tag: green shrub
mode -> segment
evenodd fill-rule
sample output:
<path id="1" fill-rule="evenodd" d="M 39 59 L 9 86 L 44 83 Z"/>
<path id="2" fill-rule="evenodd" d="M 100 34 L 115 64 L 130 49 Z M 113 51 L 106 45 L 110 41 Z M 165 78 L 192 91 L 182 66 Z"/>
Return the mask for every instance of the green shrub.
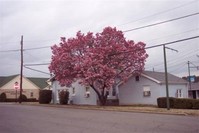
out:
<path id="1" fill-rule="evenodd" d="M 159 108 L 167 108 L 167 98 L 165 97 L 160 97 L 158 98 L 157 99 L 157 103 Z M 174 99 L 176 98 L 170 97 L 169 98 L 170 108 L 173 108 L 174 104 Z"/>
<path id="2" fill-rule="evenodd" d="M 52 90 L 40 90 L 39 95 L 39 103 L 42 104 L 49 104 L 51 102 L 52 96 Z"/>
<path id="3" fill-rule="evenodd" d="M 170 104 L 170 108 L 183 109 L 199 109 L 199 100 L 194 99 L 182 98 L 169 98 Z M 168 107 L 166 105 L 166 97 L 161 97 L 157 99 L 157 103 L 159 108 L 164 108 Z"/>
<path id="4" fill-rule="evenodd" d="M 35 98 L 28 98 L 26 102 L 37 102 L 39 101 Z"/>
<path id="5" fill-rule="evenodd" d="M 6 100 L 7 98 L 5 93 L 1 93 L 0 96 L 0 102 L 6 102 Z"/>
<path id="6" fill-rule="evenodd" d="M 61 90 L 59 93 L 59 98 L 60 104 L 68 104 L 69 96 L 69 92 L 66 90 Z"/>
<path id="7" fill-rule="evenodd" d="M 192 109 L 193 105 L 194 104 L 192 104 L 194 99 L 190 99 L 184 98 L 183 99 L 179 98 L 175 98 L 174 103 L 174 108 L 181 109 Z"/>
<path id="8" fill-rule="evenodd" d="M 27 100 L 27 99 L 26 95 L 22 94 L 23 95 L 19 96 L 18 101 L 19 101 L 20 97 L 22 102 L 26 102 Z"/>
<path id="9" fill-rule="evenodd" d="M 199 99 L 195 100 L 193 102 L 193 109 L 199 109 Z"/>
<path id="10" fill-rule="evenodd" d="M 21 101 L 24 102 L 37 102 L 39 101 L 35 98 L 28 98 L 27 100 Z M 7 97 L 6 102 L 16 102 L 16 98 L 8 98 Z M 18 100 L 17 102 L 19 102 Z"/>
<path id="11" fill-rule="evenodd" d="M 17 102 L 16 98 L 8 98 L 7 97 L 6 102 Z"/>

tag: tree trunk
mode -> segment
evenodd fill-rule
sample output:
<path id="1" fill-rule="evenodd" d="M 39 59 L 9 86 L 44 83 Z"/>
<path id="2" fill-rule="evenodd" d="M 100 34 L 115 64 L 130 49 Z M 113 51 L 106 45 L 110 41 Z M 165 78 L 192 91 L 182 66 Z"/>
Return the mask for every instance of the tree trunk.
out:
<path id="1" fill-rule="evenodd" d="M 104 91 L 105 87 L 103 90 L 101 94 L 100 93 L 93 85 L 90 85 L 94 90 L 98 96 L 100 106 L 105 106 L 106 105 L 108 93 L 106 91 L 104 94 Z"/>
<path id="2" fill-rule="evenodd" d="M 99 95 L 101 96 L 98 96 L 100 104 L 100 106 L 106 106 L 107 96 L 105 95 L 106 96 Z"/>

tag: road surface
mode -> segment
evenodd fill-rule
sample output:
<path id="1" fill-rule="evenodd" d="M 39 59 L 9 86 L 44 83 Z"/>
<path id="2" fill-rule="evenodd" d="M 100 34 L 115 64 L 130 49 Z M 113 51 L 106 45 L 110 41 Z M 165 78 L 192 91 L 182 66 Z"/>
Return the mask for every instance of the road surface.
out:
<path id="1" fill-rule="evenodd" d="M 10 104 L 6 104 L 0 103 L 0 133 L 199 133 L 199 117 L 189 116 L 167 115 L 156 114 L 138 113 L 124 112 L 108 111 L 88 110 L 65 108 L 48 107 L 36 106 L 24 105 Z"/>

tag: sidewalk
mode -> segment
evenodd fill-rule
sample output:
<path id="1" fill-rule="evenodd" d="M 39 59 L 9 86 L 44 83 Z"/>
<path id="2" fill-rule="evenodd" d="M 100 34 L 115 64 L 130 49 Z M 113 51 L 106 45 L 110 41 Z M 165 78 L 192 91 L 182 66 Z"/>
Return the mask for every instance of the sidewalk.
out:
<path id="1" fill-rule="evenodd" d="M 49 107 L 66 108 L 80 109 L 93 110 L 111 111 L 128 112 L 145 113 L 159 114 L 176 115 L 181 115 L 198 116 L 199 118 L 199 110 L 189 109 L 172 109 L 168 110 L 165 108 L 159 108 L 151 106 L 101 106 L 83 105 L 66 105 L 52 104 L 48 104 L 30 103 L 25 103 L 25 102 L 21 104 L 24 105 L 40 106 Z"/>

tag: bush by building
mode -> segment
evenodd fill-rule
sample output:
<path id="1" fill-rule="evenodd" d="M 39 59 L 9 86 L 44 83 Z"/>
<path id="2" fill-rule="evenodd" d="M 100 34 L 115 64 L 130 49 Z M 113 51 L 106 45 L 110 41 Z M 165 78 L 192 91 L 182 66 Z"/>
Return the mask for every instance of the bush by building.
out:
<path id="1" fill-rule="evenodd" d="M 68 104 L 69 96 L 69 92 L 66 90 L 61 90 L 59 93 L 59 98 L 60 104 Z"/>
<path id="2" fill-rule="evenodd" d="M 20 100 L 21 97 L 21 102 L 27 102 L 27 99 L 26 95 L 22 94 L 23 95 L 19 96 L 18 101 Z"/>
<path id="3" fill-rule="evenodd" d="M 37 102 L 39 101 L 35 98 L 28 98 L 26 102 Z"/>
<path id="4" fill-rule="evenodd" d="M 199 109 L 199 99 L 198 99 L 194 101 L 193 104 L 193 109 Z"/>
<path id="5" fill-rule="evenodd" d="M 167 98 L 165 97 L 159 97 L 157 100 L 158 107 L 161 108 L 166 108 L 167 106 Z M 174 99 L 176 98 L 170 97 L 169 98 L 170 107 L 173 108 L 174 104 Z"/>
<path id="6" fill-rule="evenodd" d="M 187 99 L 183 98 L 175 98 L 174 103 L 174 107 L 172 108 L 183 109 L 192 109 L 193 107 L 193 105 L 194 99 L 190 99 L 186 98 Z"/>
<path id="7" fill-rule="evenodd" d="M 6 102 L 6 94 L 5 93 L 1 93 L 0 96 L 0 102 Z"/>
<path id="8" fill-rule="evenodd" d="M 6 93 L 1 93 L 0 96 L 0 102 L 19 102 L 20 95 L 18 99 L 14 98 L 7 98 Z M 27 98 L 26 95 L 22 94 L 21 98 L 22 96 L 22 101 L 20 102 L 37 102 L 39 101 L 35 98 Z"/>
<path id="9" fill-rule="evenodd" d="M 195 99 L 181 98 L 174 98 L 170 97 L 169 100 L 170 104 L 170 108 L 183 109 L 199 109 L 199 99 Z M 166 108 L 167 106 L 167 101 L 166 103 L 167 98 L 165 97 L 161 97 L 157 99 L 157 103 L 159 108 Z"/>
<path id="10" fill-rule="evenodd" d="M 52 96 L 52 90 L 40 90 L 39 95 L 39 103 L 42 104 L 49 104 L 51 102 Z"/>

